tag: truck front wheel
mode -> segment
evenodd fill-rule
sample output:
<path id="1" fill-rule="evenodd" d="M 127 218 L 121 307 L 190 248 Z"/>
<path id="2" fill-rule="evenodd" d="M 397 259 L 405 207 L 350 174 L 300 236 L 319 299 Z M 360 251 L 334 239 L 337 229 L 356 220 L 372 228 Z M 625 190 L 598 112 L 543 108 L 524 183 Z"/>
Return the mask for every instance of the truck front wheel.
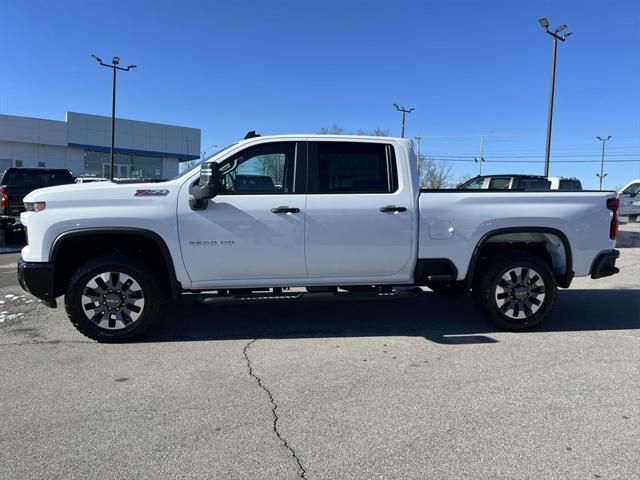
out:
<path id="1" fill-rule="evenodd" d="M 141 335 L 162 315 L 166 302 L 162 287 L 157 278 L 157 274 L 145 263 L 128 256 L 116 254 L 110 254 L 91 260 L 80 267 L 71 278 L 65 294 L 65 309 L 70 320 L 76 329 L 86 336 L 99 342 L 117 342 L 130 340 Z"/>
<path id="2" fill-rule="evenodd" d="M 513 331 L 524 330 L 534 327 L 543 321 L 551 311 L 557 295 L 557 284 L 554 273 L 546 263 L 535 256 L 524 252 L 508 254 L 490 259 L 488 267 L 477 278 L 474 287 L 474 296 L 478 301 L 488 319 L 501 328 Z"/>

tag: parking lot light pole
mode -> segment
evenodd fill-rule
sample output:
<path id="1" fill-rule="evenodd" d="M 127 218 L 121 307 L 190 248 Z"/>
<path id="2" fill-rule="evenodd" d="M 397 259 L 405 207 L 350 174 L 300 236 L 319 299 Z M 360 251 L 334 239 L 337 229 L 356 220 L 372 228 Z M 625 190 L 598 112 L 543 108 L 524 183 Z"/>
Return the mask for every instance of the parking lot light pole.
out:
<path id="1" fill-rule="evenodd" d="M 111 129 L 110 168 L 110 175 L 109 179 L 113 181 L 114 175 L 114 164 L 115 166 L 114 157 L 115 131 L 115 117 L 116 95 L 116 74 L 118 70 L 123 71 L 128 71 L 138 66 L 134 65 L 130 65 L 126 67 L 119 67 L 120 58 L 116 56 L 113 57 L 112 64 L 106 64 L 98 57 L 92 54 L 91 57 L 95 59 L 101 66 L 107 67 L 113 69 L 112 92 L 112 110 Z"/>
<path id="2" fill-rule="evenodd" d="M 404 138 L 405 128 L 406 113 L 410 113 L 416 109 L 414 108 L 406 108 L 401 106 L 394 102 L 394 106 L 398 111 L 402 112 L 402 120 L 401 137 Z"/>
<path id="3" fill-rule="evenodd" d="M 557 42 L 559 40 L 563 42 L 572 34 L 572 32 L 562 35 L 559 34 L 568 27 L 564 24 L 562 24 L 553 31 L 549 30 L 549 22 L 545 17 L 539 20 L 540 25 L 545 29 L 546 33 L 553 37 L 552 50 L 551 82 L 550 87 L 547 129 L 546 142 L 545 158 L 544 177 L 549 175 L 550 152 L 554 96 L 556 68 Z"/>
<path id="4" fill-rule="evenodd" d="M 495 133 L 492 131 L 488 131 L 487 133 L 480 136 L 480 149 L 479 156 L 480 158 L 475 161 L 479 163 L 479 174 L 481 177 L 482 173 L 482 166 L 485 160 L 484 161 L 483 154 L 483 147 L 485 138 L 490 134 Z"/>
<path id="5" fill-rule="evenodd" d="M 604 178 L 608 175 L 604 172 L 605 145 L 606 141 L 610 140 L 612 138 L 610 135 L 605 138 L 598 136 L 597 139 L 602 142 L 602 148 L 601 165 L 600 174 L 596 174 L 596 175 L 599 179 L 599 190 L 602 190 L 602 186 Z"/>

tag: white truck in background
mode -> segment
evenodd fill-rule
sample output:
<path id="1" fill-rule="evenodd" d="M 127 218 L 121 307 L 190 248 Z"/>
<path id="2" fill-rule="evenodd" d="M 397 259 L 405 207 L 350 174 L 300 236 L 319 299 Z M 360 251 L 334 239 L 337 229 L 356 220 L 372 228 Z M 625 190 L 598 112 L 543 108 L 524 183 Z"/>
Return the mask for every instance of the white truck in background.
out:
<path id="1" fill-rule="evenodd" d="M 551 311 L 558 287 L 568 288 L 574 276 L 603 277 L 617 273 L 615 246 L 618 202 L 615 192 L 581 191 L 420 190 L 412 142 L 402 138 L 313 135 L 251 136 L 230 146 L 179 177 L 163 183 L 141 184 L 94 183 L 46 188 L 31 192 L 25 199 L 26 210 L 21 217 L 29 236 L 17 269 L 21 286 L 53 308 L 62 294 L 68 316 L 79 332 L 98 341 L 123 341 L 140 335 L 164 314 L 166 303 L 184 292 L 245 296 L 270 289 L 272 297 L 291 287 L 306 287 L 310 292 L 347 290 L 390 294 L 399 286 L 427 286 L 436 292 L 459 293 L 471 291 L 487 317 L 501 328 L 518 331 L 538 325 Z"/>

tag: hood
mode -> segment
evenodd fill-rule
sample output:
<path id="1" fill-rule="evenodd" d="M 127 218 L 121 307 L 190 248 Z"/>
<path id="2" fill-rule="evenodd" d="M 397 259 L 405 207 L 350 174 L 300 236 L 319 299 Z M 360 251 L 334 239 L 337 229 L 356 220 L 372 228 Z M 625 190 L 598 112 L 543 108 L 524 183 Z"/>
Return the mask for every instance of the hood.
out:
<path id="1" fill-rule="evenodd" d="M 118 184 L 110 182 L 92 182 L 90 183 L 76 183 L 38 189 L 31 192 L 24 199 L 25 202 L 29 202 L 44 201 L 50 203 L 73 201 L 83 201 L 92 202 L 98 200 L 110 201 L 126 199 L 130 200 L 135 197 L 155 192 L 165 191 L 167 193 L 161 192 L 161 196 L 167 196 L 178 190 L 179 186 L 173 182 L 143 183 Z M 141 193 L 138 191 L 147 191 Z"/>

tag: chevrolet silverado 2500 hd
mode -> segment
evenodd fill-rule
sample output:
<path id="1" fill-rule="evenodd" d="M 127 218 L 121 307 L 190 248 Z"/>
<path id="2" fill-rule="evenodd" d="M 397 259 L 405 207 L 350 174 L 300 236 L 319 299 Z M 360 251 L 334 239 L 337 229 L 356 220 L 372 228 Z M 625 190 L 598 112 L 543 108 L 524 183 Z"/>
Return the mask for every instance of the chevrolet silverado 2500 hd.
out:
<path id="1" fill-rule="evenodd" d="M 287 287 L 306 287 L 311 292 L 344 289 L 387 293 L 397 286 L 427 286 L 436 292 L 458 293 L 471 291 L 488 318 L 504 329 L 521 330 L 535 326 L 548 315 L 556 298 L 557 287 L 568 288 L 574 275 L 597 278 L 615 274 L 618 199 L 615 192 L 420 190 L 412 142 L 399 138 L 311 135 L 264 136 L 253 136 L 228 147 L 189 172 L 161 184 L 117 184 L 103 182 L 38 189 L 25 198 L 26 211 L 20 217 L 28 232 L 28 243 L 19 262 L 18 275 L 22 286 L 49 306 L 56 307 L 56 298 L 62 295 L 69 319 L 82 334 L 99 341 L 121 341 L 140 335 L 164 313 L 166 302 L 185 292 L 215 292 L 227 295 L 272 289 L 275 296 Z"/>

